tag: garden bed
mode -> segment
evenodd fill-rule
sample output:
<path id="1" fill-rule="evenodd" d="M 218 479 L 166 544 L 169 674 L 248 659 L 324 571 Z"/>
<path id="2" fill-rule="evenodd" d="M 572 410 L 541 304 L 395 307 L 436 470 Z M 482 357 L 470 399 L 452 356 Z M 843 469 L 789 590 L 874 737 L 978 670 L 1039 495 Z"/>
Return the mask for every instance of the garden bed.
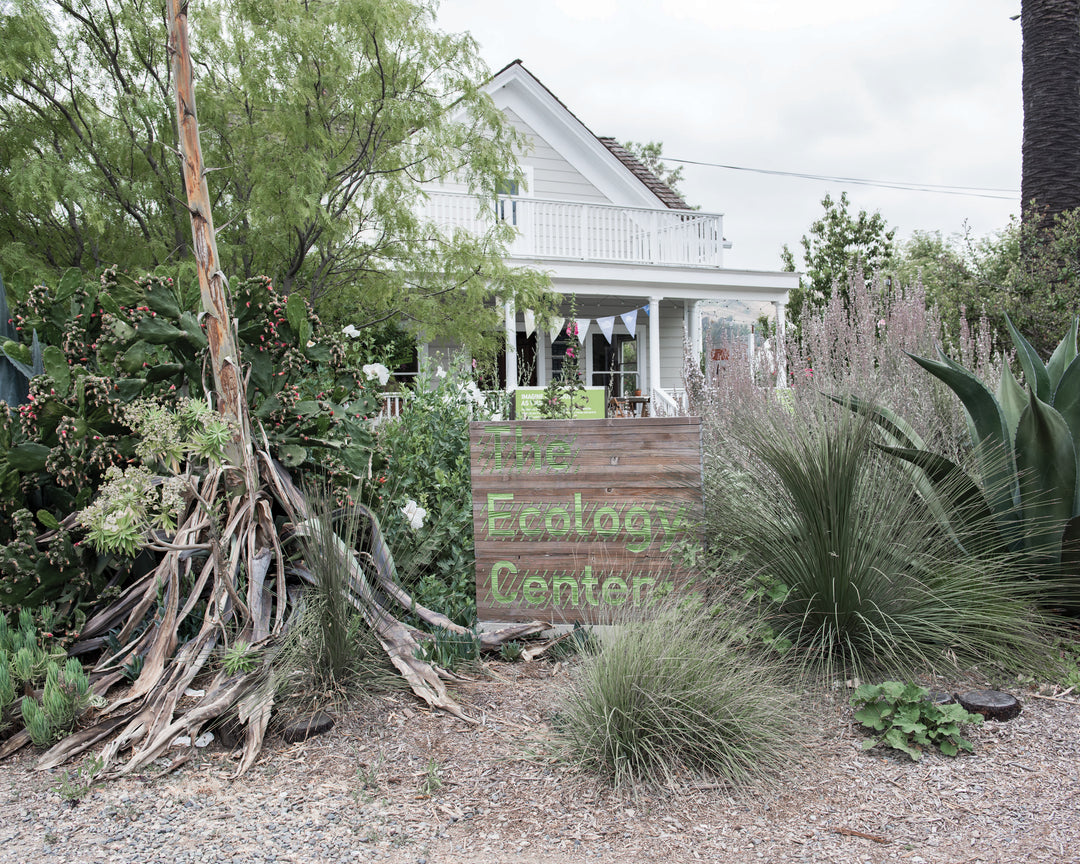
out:
<path id="1" fill-rule="evenodd" d="M 563 664 L 488 664 L 455 692 L 481 724 L 476 727 L 426 709 L 404 692 L 352 703 L 328 735 L 288 746 L 273 736 L 253 768 L 241 779 L 231 780 L 237 761 L 215 742 L 172 773 L 137 775 L 96 787 L 75 805 L 60 795 L 62 772 L 33 772 L 34 753 L 27 751 L 0 765 L 0 862 L 122 861 L 127 862 L 268 861 L 505 862 L 681 862 L 685 861 L 994 862 L 1070 860 L 1080 854 L 1080 778 L 1076 771 L 1080 698 L 1038 698 L 1033 690 L 1015 690 L 1024 707 L 1018 719 L 967 729 L 976 754 L 952 759 L 930 752 L 918 763 L 895 751 L 864 751 L 844 693 L 808 704 L 802 737 L 791 741 L 791 764 L 781 777 L 741 793 L 691 780 L 675 788 L 618 793 L 544 755 L 560 685 L 569 681 Z M 975 679 L 956 683 L 956 690 L 988 683 Z"/>

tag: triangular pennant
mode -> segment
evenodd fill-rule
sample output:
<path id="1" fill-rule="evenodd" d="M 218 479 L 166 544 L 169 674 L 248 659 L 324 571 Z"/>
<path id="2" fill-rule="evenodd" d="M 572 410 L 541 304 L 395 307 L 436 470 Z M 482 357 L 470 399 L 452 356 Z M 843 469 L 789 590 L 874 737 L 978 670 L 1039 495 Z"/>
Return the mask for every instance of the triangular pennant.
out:
<path id="1" fill-rule="evenodd" d="M 535 330 L 535 314 L 533 310 L 524 310 L 524 316 L 525 334 L 527 338 L 532 335 Z"/>
<path id="2" fill-rule="evenodd" d="M 609 316 L 601 318 L 597 318 L 596 321 L 601 331 L 605 337 L 609 344 L 612 342 L 612 338 L 615 320 L 615 316 Z"/>
<path id="3" fill-rule="evenodd" d="M 578 336 L 580 344 L 584 344 L 591 323 L 591 319 L 585 318 L 577 319 L 578 331 Z"/>
<path id="4" fill-rule="evenodd" d="M 562 332 L 564 320 L 561 316 L 552 320 L 549 327 L 549 334 L 552 341 L 556 340 Z"/>
<path id="5" fill-rule="evenodd" d="M 636 334 L 637 309 L 621 314 L 620 317 L 631 336 L 635 336 Z"/>
<path id="6" fill-rule="evenodd" d="M 645 304 L 642 308 L 646 315 L 647 316 L 651 315 L 650 308 L 650 304 Z"/>

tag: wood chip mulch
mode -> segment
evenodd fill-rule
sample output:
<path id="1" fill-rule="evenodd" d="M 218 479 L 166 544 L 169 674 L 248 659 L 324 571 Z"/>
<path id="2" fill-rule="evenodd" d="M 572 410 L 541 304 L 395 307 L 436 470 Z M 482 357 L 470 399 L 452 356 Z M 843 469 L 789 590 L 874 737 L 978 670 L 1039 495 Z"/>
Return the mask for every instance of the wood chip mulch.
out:
<path id="1" fill-rule="evenodd" d="M 196 752 L 177 771 L 131 777 L 98 786 L 74 807 L 57 793 L 61 772 L 34 772 L 32 751 L 0 764 L 0 861 L 156 861 L 152 849 L 169 853 L 159 860 L 303 861 L 374 860 L 389 862 L 640 862 L 907 862 L 911 864 L 1080 861 L 1080 697 L 1051 687 L 1012 690 L 1024 707 L 1016 719 L 967 728 L 976 753 L 952 759 L 929 752 L 917 763 L 894 751 L 864 750 L 843 692 L 814 704 L 801 736 L 792 740 L 790 769 L 753 789 L 733 790 L 709 782 L 687 782 L 678 787 L 619 792 L 550 758 L 549 723 L 569 674 L 559 663 L 489 664 L 454 691 L 481 722 L 477 727 L 425 709 L 403 692 L 330 709 L 338 721 L 327 735 L 290 745 L 272 737 L 252 771 L 233 781 L 234 757 L 216 744 Z"/>

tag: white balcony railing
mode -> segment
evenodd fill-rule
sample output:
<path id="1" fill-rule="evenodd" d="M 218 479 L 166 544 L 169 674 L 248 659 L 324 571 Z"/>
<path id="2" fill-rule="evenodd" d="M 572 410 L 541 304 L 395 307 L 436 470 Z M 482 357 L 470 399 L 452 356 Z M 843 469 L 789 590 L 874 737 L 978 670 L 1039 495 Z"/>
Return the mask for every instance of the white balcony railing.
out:
<path id="1" fill-rule="evenodd" d="M 499 197 L 495 209 L 497 217 L 514 225 L 519 231 L 510 253 L 515 257 L 544 258 L 678 266 L 721 267 L 723 246 L 722 215 L 683 210 L 661 210 L 517 197 Z M 426 217 L 444 227 L 460 228 L 479 233 L 489 227 L 490 213 L 484 219 L 478 199 L 465 194 L 430 192 L 425 205 Z"/>

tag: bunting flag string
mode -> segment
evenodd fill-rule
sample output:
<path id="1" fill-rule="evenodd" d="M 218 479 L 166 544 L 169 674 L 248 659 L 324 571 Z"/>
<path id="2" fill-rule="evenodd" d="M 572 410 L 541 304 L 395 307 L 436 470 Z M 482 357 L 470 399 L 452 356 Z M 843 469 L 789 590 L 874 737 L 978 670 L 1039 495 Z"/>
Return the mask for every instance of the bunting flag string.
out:
<path id="1" fill-rule="evenodd" d="M 575 319 L 578 327 L 577 335 L 580 344 L 584 345 L 591 324 L 594 319 L 610 345 L 613 339 L 615 319 L 620 318 L 629 333 L 635 339 L 639 312 L 644 312 L 646 316 L 650 316 L 650 304 L 645 305 L 617 315 L 601 317 L 596 319 L 584 318 Z M 535 312 L 531 310 L 523 310 L 526 337 L 531 336 L 537 329 Z M 564 324 L 573 319 L 556 318 L 552 320 L 548 331 L 552 341 L 556 340 L 563 331 Z"/>

